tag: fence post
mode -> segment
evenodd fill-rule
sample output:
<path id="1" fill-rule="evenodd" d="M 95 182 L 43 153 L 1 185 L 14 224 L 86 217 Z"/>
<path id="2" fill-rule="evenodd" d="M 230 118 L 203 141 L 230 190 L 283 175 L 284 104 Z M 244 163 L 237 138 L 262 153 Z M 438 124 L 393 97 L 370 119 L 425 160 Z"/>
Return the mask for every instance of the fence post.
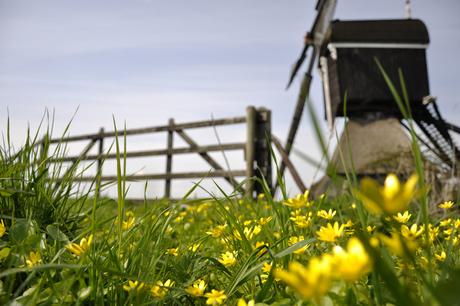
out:
<path id="1" fill-rule="evenodd" d="M 99 139 L 98 138 L 99 142 L 98 155 L 99 156 L 98 161 L 98 170 L 99 176 L 102 176 L 102 162 L 103 158 L 102 157 L 103 149 L 104 135 L 103 137 L 104 132 L 104 128 L 102 127 L 101 126 L 99 133 L 101 135 Z"/>
<path id="2" fill-rule="evenodd" d="M 271 111 L 263 107 L 259 107 L 257 110 L 256 125 L 256 135 L 255 158 L 256 163 L 258 168 L 256 171 L 255 176 L 262 179 L 262 175 L 269 186 L 266 187 L 271 191 L 272 185 L 272 170 L 271 163 L 272 159 L 270 147 L 269 142 L 271 138 Z M 255 182 L 255 189 L 258 195 L 265 192 L 263 187 L 261 183 Z"/>
<path id="3" fill-rule="evenodd" d="M 166 169 L 166 175 L 171 174 L 172 168 L 172 155 L 170 152 L 167 154 Z M 171 128 L 168 132 L 167 147 L 168 151 L 171 151 L 173 148 L 173 132 L 174 132 Z M 170 198 L 171 186 L 171 179 L 166 179 L 165 184 L 165 197 L 169 199 Z M 170 119 L 169 120 L 169 124 L 172 128 L 174 125 L 174 119 L 172 118 Z"/>
<path id="4" fill-rule="evenodd" d="M 50 139 L 48 133 L 43 137 L 43 140 L 41 141 L 40 150 L 40 161 L 43 162 L 47 159 L 48 151 L 50 143 L 49 144 Z"/>
<path id="5" fill-rule="evenodd" d="M 254 175 L 254 171 L 255 149 L 256 125 L 256 111 L 253 106 L 249 106 L 246 110 L 247 133 L 246 148 L 246 156 L 245 154 L 246 162 L 246 177 L 251 179 Z M 251 180 L 246 182 L 246 197 L 253 200 L 254 181 Z"/>

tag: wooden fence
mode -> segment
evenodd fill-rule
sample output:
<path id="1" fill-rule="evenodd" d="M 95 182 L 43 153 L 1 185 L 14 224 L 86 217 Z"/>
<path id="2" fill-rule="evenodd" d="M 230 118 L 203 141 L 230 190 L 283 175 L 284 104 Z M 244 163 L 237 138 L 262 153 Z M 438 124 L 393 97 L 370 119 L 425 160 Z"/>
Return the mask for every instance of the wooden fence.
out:
<path id="1" fill-rule="evenodd" d="M 126 158 L 166 155 L 166 171 L 162 174 L 153 174 L 133 175 L 129 176 L 129 180 L 165 180 L 165 197 L 171 198 L 171 179 L 202 178 L 206 176 L 210 178 L 222 177 L 234 186 L 239 184 L 233 177 L 259 177 L 264 176 L 271 190 L 272 186 L 271 150 L 267 138 L 271 140 L 271 111 L 264 108 L 255 109 L 252 105 L 246 109 L 246 116 L 189 123 L 177 124 L 171 118 L 168 125 L 114 132 L 105 132 L 103 128 L 96 134 L 69 137 L 63 140 L 68 143 L 78 141 L 89 140 L 90 142 L 79 156 L 67 157 L 62 160 L 66 162 L 74 163 L 79 160 L 97 161 L 97 165 L 102 181 L 116 181 L 116 176 L 102 176 L 102 159 L 116 159 L 116 153 L 104 154 L 104 139 L 126 135 L 126 136 L 160 132 L 167 132 L 166 149 L 134 152 L 126 152 Z M 247 137 L 245 142 L 201 146 L 192 139 L 184 130 L 197 128 L 236 124 L 246 123 L 247 129 Z M 177 154 L 189 154 L 197 153 L 212 167 L 212 171 L 172 173 L 173 156 Z M 213 159 L 208 153 L 214 151 L 227 151 L 230 150 L 245 150 L 246 169 L 234 170 L 226 170 Z M 262 186 L 251 180 L 245 184 L 246 197 L 254 197 L 254 190 L 258 193 L 264 192 Z M 189 146 L 175 149 L 173 145 L 174 135 L 179 135 Z M 43 149 L 46 144 L 60 143 L 63 139 L 44 139 L 41 143 Z M 95 177 L 82 177 L 80 181 L 93 181 Z M 98 148 L 98 154 L 89 154 L 92 148 Z"/>

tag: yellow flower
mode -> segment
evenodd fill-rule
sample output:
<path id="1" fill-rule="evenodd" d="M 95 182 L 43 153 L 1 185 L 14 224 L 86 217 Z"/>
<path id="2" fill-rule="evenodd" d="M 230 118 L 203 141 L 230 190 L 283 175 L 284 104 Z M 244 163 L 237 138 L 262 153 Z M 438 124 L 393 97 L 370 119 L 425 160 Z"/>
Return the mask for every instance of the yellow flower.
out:
<path id="1" fill-rule="evenodd" d="M 89 249 L 89 245 L 90 246 L 93 239 L 93 235 L 91 234 L 88 239 L 88 241 L 86 238 L 82 238 L 79 245 L 75 243 L 72 243 L 64 246 L 70 251 L 79 256 L 81 256 L 85 251 Z"/>
<path id="2" fill-rule="evenodd" d="M 320 217 L 324 218 L 325 219 L 330 220 L 335 216 L 336 212 L 335 209 L 333 212 L 332 209 L 328 209 L 330 210 L 327 212 L 324 210 L 318 211 L 317 216 Z"/>
<path id="3" fill-rule="evenodd" d="M 288 243 L 289 246 L 293 245 L 298 242 L 305 240 L 303 235 L 298 237 L 290 237 L 290 238 L 287 243 Z M 307 250 L 307 248 L 311 245 L 309 244 L 308 244 L 303 247 L 293 252 L 296 254 L 300 254 Z"/>
<path id="4" fill-rule="evenodd" d="M 229 267 L 235 264 L 237 260 L 236 258 L 237 252 L 227 252 L 221 254 L 222 258 L 222 259 L 217 260 L 221 263 L 226 267 Z"/>
<path id="5" fill-rule="evenodd" d="M 443 250 L 441 254 L 442 255 L 434 254 L 434 255 L 436 259 L 442 262 L 444 262 L 446 258 L 446 254 Z"/>
<path id="6" fill-rule="evenodd" d="M 308 220 L 305 216 L 304 218 L 300 218 L 299 220 L 295 222 L 295 226 L 299 228 L 305 228 L 309 227 L 309 226 L 311 222 L 311 218 L 308 218 Z"/>
<path id="7" fill-rule="evenodd" d="M 255 301 L 254 299 L 250 300 L 247 304 L 246 301 L 244 299 L 240 298 L 238 301 L 237 306 L 253 306 L 255 305 Z"/>
<path id="8" fill-rule="evenodd" d="M 256 235 L 260 233 L 261 229 L 259 226 L 256 226 L 252 229 L 248 229 L 250 228 L 245 227 L 243 232 L 245 236 L 248 240 L 250 240 L 252 239 L 254 234 L 256 234 Z M 241 235 L 240 234 L 238 230 L 236 230 L 234 231 L 234 235 L 238 240 L 242 241 Z"/>
<path id="9" fill-rule="evenodd" d="M 438 206 L 441 208 L 446 209 L 450 209 L 454 203 L 451 201 L 447 201 L 449 202 L 445 202 L 445 203 Z"/>
<path id="10" fill-rule="evenodd" d="M 344 228 L 344 227 L 343 223 L 339 228 L 339 226 L 338 222 L 335 222 L 333 227 L 330 223 L 327 224 L 327 228 L 325 227 L 321 227 L 319 231 L 315 233 L 319 236 L 318 239 L 323 241 L 334 242 L 339 238 Z"/>
<path id="11" fill-rule="evenodd" d="M 146 289 L 146 287 L 144 283 L 140 283 L 139 285 L 138 281 L 132 282 L 133 281 L 129 281 L 129 286 L 125 285 L 123 285 L 123 289 L 126 291 L 136 290 L 136 295 L 140 293 Z"/>
<path id="12" fill-rule="evenodd" d="M 228 224 L 223 224 L 225 225 L 219 225 L 214 228 L 214 229 L 207 232 L 205 233 L 211 235 L 213 235 L 211 236 L 217 238 L 219 237 L 223 234 L 227 225 Z"/>
<path id="13" fill-rule="evenodd" d="M 125 213 L 126 217 L 134 217 L 135 215 L 133 211 L 128 211 Z"/>
<path id="14" fill-rule="evenodd" d="M 261 277 L 265 279 L 268 278 L 269 274 L 272 269 L 272 265 L 267 263 L 268 262 L 263 262 L 264 266 L 261 270 L 267 274 L 262 274 Z M 279 281 L 282 279 L 275 277 L 274 279 L 275 281 Z M 278 264 L 277 267 L 279 267 Z"/>
<path id="15" fill-rule="evenodd" d="M 336 267 L 333 272 L 335 277 L 346 281 L 351 282 L 355 281 L 359 279 L 363 276 L 371 272 L 372 268 L 373 262 L 371 258 L 358 238 L 353 237 L 348 240 L 347 245 L 347 251 L 343 250 L 340 246 L 336 246 L 333 248 L 334 258 L 336 261 Z"/>
<path id="16" fill-rule="evenodd" d="M 128 222 L 124 222 L 123 220 L 122 224 L 122 228 L 123 230 L 127 230 L 134 226 L 135 217 L 130 217 L 128 220 Z"/>
<path id="17" fill-rule="evenodd" d="M 309 192 L 307 189 L 303 195 L 300 195 L 302 194 L 297 195 L 295 199 L 288 199 L 288 201 L 284 201 L 283 204 L 284 204 L 291 207 L 295 209 L 298 209 L 305 206 L 309 208 L 310 204 L 308 201 Z"/>
<path id="18" fill-rule="evenodd" d="M 6 230 L 6 228 L 4 224 L 4 222 L 1 218 L 0 221 L 1 221 L 0 224 L 0 237 L 1 237 L 5 234 Z"/>
<path id="19" fill-rule="evenodd" d="M 265 194 L 263 193 L 261 193 L 257 195 L 257 199 L 263 199 L 265 196 Z"/>
<path id="20" fill-rule="evenodd" d="M 449 219 L 441 221 L 440 224 L 440 226 L 446 226 L 451 224 L 453 220 L 450 218 Z"/>
<path id="21" fill-rule="evenodd" d="M 361 181 L 361 191 L 354 190 L 354 193 L 359 200 L 363 202 L 367 209 L 374 214 L 380 214 L 385 213 L 391 215 L 393 215 L 399 212 L 405 211 L 410 201 L 416 194 L 416 187 L 418 180 L 418 174 L 416 173 L 410 177 L 406 183 L 401 184 L 395 174 L 389 174 L 385 181 L 384 186 L 380 186 L 377 182 L 370 178 L 363 178 Z"/>
<path id="22" fill-rule="evenodd" d="M 420 265 L 424 270 L 428 270 L 429 268 L 429 264 L 428 260 L 424 257 L 421 257 L 420 260 L 419 265 L 420 263 Z M 432 258 L 431 263 L 433 267 L 436 265 L 436 258 Z"/>
<path id="23" fill-rule="evenodd" d="M 393 216 L 393 218 L 397 221 L 401 223 L 407 223 L 411 216 L 412 215 L 407 212 L 409 211 L 405 211 L 404 214 L 398 213 L 398 215 L 397 216 Z"/>
<path id="24" fill-rule="evenodd" d="M 169 279 L 163 284 L 161 281 L 157 281 L 156 285 L 152 286 L 150 293 L 153 297 L 159 297 L 161 298 L 165 296 L 169 288 L 167 287 L 172 287 L 174 283 Z"/>
<path id="25" fill-rule="evenodd" d="M 257 241 L 255 247 L 253 244 L 252 246 L 253 250 L 254 250 L 262 246 L 266 245 L 265 242 L 261 241 Z M 262 248 L 257 254 L 257 256 L 261 256 L 263 254 L 267 251 L 265 248 Z"/>
<path id="26" fill-rule="evenodd" d="M 396 268 L 406 270 L 414 270 L 415 268 L 414 266 L 406 263 L 402 263 L 398 262 L 396 264 Z"/>
<path id="27" fill-rule="evenodd" d="M 423 230 L 421 227 L 417 232 L 417 224 L 414 223 L 411 227 L 410 230 L 407 226 L 403 224 L 401 227 L 401 235 L 407 239 L 409 240 L 413 240 L 420 236 L 423 232 Z"/>
<path id="28" fill-rule="evenodd" d="M 194 244 L 194 245 L 189 247 L 188 250 L 191 250 L 192 252 L 196 252 L 201 245 L 202 244 Z"/>
<path id="29" fill-rule="evenodd" d="M 221 305 L 224 299 L 228 298 L 227 297 L 224 293 L 224 291 L 217 291 L 219 290 L 212 289 L 212 292 L 210 293 L 206 293 L 204 296 L 208 298 L 206 302 L 207 305 L 213 305 L 214 301 L 215 302 L 219 305 Z"/>
<path id="30" fill-rule="evenodd" d="M 432 228 L 432 224 L 431 223 L 428 225 L 429 229 L 429 241 L 431 244 L 438 235 L 439 233 L 439 227 Z M 421 229 L 423 233 L 425 230 L 424 225 L 423 225 L 421 226 L 420 227 L 420 231 Z M 423 235 L 422 239 L 424 244 L 426 242 L 425 239 L 425 235 Z"/>
<path id="31" fill-rule="evenodd" d="M 391 237 L 378 233 L 377 234 L 379 240 L 387 247 L 389 252 L 395 254 L 402 259 L 407 257 L 406 247 L 411 254 L 415 252 L 419 246 L 418 242 L 414 240 L 409 240 L 405 241 L 398 235 L 400 234 L 394 233 Z"/>
<path id="32" fill-rule="evenodd" d="M 324 254 L 321 259 L 317 257 L 311 258 L 307 267 L 295 261 L 289 261 L 288 270 L 285 270 L 276 268 L 274 271 L 274 276 L 280 279 L 295 290 L 305 298 L 314 298 L 318 299 L 328 292 L 329 290 L 332 279 L 332 269 L 334 269 L 334 260 L 330 254 Z"/>
<path id="33" fill-rule="evenodd" d="M 366 227 L 367 232 L 371 233 L 377 226 L 370 226 L 370 225 Z"/>
<path id="34" fill-rule="evenodd" d="M 269 221 L 270 221 L 274 218 L 271 216 L 267 218 L 265 218 L 263 217 L 258 220 L 257 223 L 262 226 L 263 225 L 267 225 Z"/>
<path id="35" fill-rule="evenodd" d="M 178 256 L 178 248 L 170 248 L 172 249 L 167 249 L 165 253 L 167 255 L 171 255 Z"/>
<path id="36" fill-rule="evenodd" d="M 27 266 L 28 267 L 38 266 L 40 264 L 41 260 L 41 255 L 38 250 L 36 253 L 32 252 L 31 251 L 29 257 L 26 257 L 26 265 L 21 265 L 20 268 Z"/>
<path id="37" fill-rule="evenodd" d="M 207 285 L 203 280 L 199 280 L 196 282 L 191 286 L 190 286 L 184 290 L 194 297 L 200 297 L 204 295 L 204 292 L 207 286 Z"/>

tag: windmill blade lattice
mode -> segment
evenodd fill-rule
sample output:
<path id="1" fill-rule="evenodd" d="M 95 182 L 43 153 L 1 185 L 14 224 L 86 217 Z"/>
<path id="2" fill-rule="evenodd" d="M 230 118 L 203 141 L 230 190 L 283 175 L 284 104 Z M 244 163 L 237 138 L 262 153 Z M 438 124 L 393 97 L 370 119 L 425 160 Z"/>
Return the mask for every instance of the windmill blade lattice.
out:
<path id="1" fill-rule="evenodd" d="M 414 117 L 414 120 L 429 139 L 436 149 L 434 153 L 444 162 L 448 165 L 450 165 L 460 158 L 460 152 L 457 146 L 452 139 L 449 133 L 445 123 L 440 114 L 435 102 L 433 101 L 427 105 L 420 115 Z"/>

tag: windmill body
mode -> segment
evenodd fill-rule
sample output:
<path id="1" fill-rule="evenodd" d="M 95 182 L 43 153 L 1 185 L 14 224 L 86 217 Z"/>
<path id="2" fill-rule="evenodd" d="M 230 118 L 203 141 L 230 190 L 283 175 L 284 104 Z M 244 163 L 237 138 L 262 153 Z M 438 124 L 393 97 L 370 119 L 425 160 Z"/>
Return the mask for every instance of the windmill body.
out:
<path id="1" fill-rule="evenodd" d="M 460 158 L 460 152 L 450 136 L 450 132 L 460 132 L 460 128 L 445 122 L 440 114 L 434 97 L 430 95 L 426 57 L 426 50 L 429 44 L 428 29 L 422 21 L 410 18 L 401 20 L 377 20 L 331 21 L 337 0 L 319 0 L 315 10 L 319 11 L 311 30 L 307 35 L 301 56 L 295 64 L 289 80 L 290 85 L 306 56 L 306 52 L 309 46 L 314 46 L 307 74 L 308 83 L 303 81 L 296 110 L 304 106 L 312 77 L 310 73 L 312 64 L 318 54 L 318 70 L 323 84 L 325 115 L 330 131 L 337 117 L 347 117 L 349 142 L 342 134 L 330 165 L 340 174 L 345 174 L 345 170 L 351 171 L 348 143 L 358 177 L 368 175 L 379 176 L 400 169 L 402 164 L 410 164 L 411 142 L 404 129 L 407 125 L 392 92 L 377 64 L 376 58 L 393 84 L 400 97 L 407 96 L 413 120 L 424 136 L 417 136 L 444 167 L 450 170 Z M 321 194 L 329 185 L 327 175 L 312 188 L 312 193 Z M 289 152 L 300 116 L 295 116 L 286 145 L 286 151 Z M 402 92 L 400 73 L 403 77 L 406 92 Z M 346 165 L 342 164 L 341 152 L 344 157 Z M 346 98 L 346 115 L 344 111 L 344 102 Z"/>

